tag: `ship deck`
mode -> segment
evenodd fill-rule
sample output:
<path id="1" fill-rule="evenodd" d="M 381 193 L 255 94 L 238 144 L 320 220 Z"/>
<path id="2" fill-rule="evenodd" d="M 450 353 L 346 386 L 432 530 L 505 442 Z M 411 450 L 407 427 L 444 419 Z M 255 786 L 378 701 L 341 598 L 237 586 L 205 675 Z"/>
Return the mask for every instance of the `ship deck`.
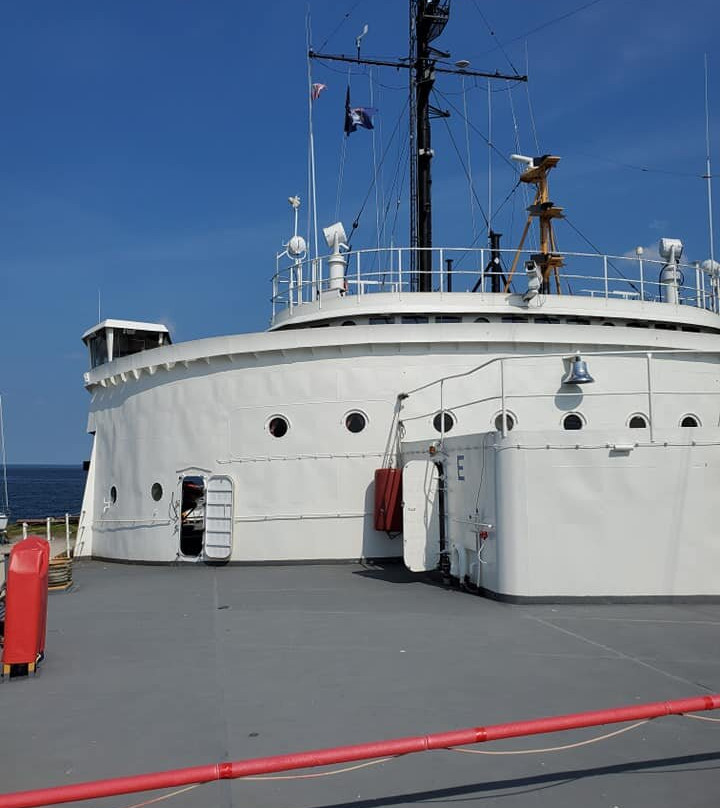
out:
<path id="1" fill-rule="evenodd" d="M 0 792 L 6 792 L 165 769 L 695 695 L 720 691 L 720 605 L 505 605 L 447 588 L 395 566 L 150 567 L 93 562 L 76 564 L 74 589 L 50 596 L 46 658 L 37 677 L 6 679 L 0 687 Z M 720 785 L 720 724 L 669 716 L 595 744 L 533 755 L 483 756 L 440 751 L 414 755 L 334 776 L 311 779 L 214 782 L 169 798 L 166 806 L 265 806 L 381 808 L 406 805 L 599 806 L 715 806 Z M 618 726 L 512 740 L 476 748 L 495 751 L 553 747 L 604 735 Z M 86 802 L 94 806 L 134 806 L 167 791 Z"/>

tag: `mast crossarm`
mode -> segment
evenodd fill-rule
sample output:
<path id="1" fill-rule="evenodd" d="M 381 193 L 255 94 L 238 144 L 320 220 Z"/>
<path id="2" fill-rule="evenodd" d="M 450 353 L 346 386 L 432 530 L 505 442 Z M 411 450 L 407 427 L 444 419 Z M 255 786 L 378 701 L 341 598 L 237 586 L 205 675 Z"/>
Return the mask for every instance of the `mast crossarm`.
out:
<path id="1" fill-rule="evenodd" d="M 365 64 L 375 66 L 393 67 L 397 69 L 410 69 L 415 66 L 407 59 L 394 61 L 381 59 L 359 58 L 342 54 L 325 54 L 309 50 L 307 55 L 313 59 L 337 61 Z M 436 65 L 432 67 L 435 72 L 465 76 L 504 80 L 527 81 L 527 75 L 511 74 L 505 74 L 498 72 L 488 72 L 460 69 L 443 68 Z"/>

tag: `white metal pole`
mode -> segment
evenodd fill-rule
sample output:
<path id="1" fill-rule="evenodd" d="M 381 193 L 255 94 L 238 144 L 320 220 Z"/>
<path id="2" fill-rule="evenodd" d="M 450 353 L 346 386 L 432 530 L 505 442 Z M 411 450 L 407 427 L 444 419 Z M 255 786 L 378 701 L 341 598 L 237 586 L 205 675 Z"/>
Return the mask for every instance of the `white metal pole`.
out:
<path id="1" fill-rule="evenodd" d="M 65 515 L 66 545 L 66 556 L 69 561 L 70 558 L 70 530 L 69 515 L 67 512 Z"/>
<path id="2" fill-rule="evenodd" d="M 46 520 L 46 537 L 48 542 L 50 542 L 52 537 L 51 534 L 51 517 L 47 517 Z"/>
<path id="3" fill-rule="evenodd" d="M 708 210 L 709 242 L 711 266 L 714 272 L 714 242 L 713 219 L 712 196 L 711 167 L 710 144 L 709 112 L 708 89 L 708 57 L 706 52 L 704 58 L 705 94 L 705 112 L 706 134 L 706 174 L 707 190 Z"/>
<path id="4" fill-rule="evenodd" d="M 28 535 L 28 523 L 23 521 L 22 526 L 22 531 L 23 539 L 26 539 Z"/>
<path id="5" fill-rule="evenodd" d="M 646 353 L 647 379 L 648 403 L 648 414 L 650 429 L 650 442 L 654 444 L 654 428 L 653 405 L 652 384 L 651 365 L 652 353 Z"/>

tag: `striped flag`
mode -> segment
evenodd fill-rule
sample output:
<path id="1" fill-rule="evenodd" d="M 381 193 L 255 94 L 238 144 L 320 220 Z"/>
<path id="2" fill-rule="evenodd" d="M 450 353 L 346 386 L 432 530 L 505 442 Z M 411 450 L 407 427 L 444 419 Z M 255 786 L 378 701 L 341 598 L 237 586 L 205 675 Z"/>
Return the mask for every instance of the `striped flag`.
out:
<path id="1" fill-rule="evenodd" d="M 324 84 L 320 83 L 313 83 L 311 87 L 311 100 L 316 101 L 320 96 L 320 94 L 328 87 Z"/>

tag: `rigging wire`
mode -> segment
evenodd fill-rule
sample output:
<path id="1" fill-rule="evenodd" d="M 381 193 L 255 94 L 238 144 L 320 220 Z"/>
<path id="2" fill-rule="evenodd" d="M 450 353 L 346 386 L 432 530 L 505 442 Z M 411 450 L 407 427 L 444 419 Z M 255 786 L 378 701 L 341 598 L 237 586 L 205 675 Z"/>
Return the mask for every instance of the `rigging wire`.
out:
<path id="1" fill-rule="evenodd" d="M 592 249 L 599 255 L 603 254 L 601 250 L 565 216 L 563 219 Z M 632 289 L 640 294 L 640 289 L 628 278 L 617 267 L 609 258 L 607 262 L 621 278 L 627 282 Z"/>
<path id="2" fill-rule="evenodd" d="M 526 40 L 525 45 L 526 75 L 528 76 L 528 81 L 526 81 L 526 94 L 529 114 L 536 150 L 539 155 L 540 153 L 540 147 L 532 104 L 529 85 L 530 84 L 529 77 L 529 54 Z"/>
<path id="3" fill-rule="evenodd" d="M 653 167 L 638 165 L 616 160 L 606 157 L 579 152 L 570 153 L 569 157 L 576 156 L 596 160 L 621 167 L 647 173 L 655 173 L 681 177 L 694 178 L 707 180 L 708 176 L 706 173 L 700 174 L 689 172 L 674 171 L 669 169 L 664 169 Z M 719 176 L 718 174 L 711 174 L 710 177 L 715 178 Z"/>
<path id="4" fill-rule="evenodd" d="M 357 8 L 363 0 L 356 0 L 353 6 L 345 14 L 340 21 L 332 31 L 326 38 L 318 49 L 319 51 L 323 50 L 330 40 L 336 34 Z"/>
<path id="5" fill-rule="evenodd" d="M 469 121 L 467 121 L 469 126 L 495 153 L 499 155 L 502 159 L 513 171 L 516 175 L 519 169 L 506 157 L 506 155 L 490 142 L 488 138 L 476 127 Z M 461 119 L 465 120 L 462 111 L 442 92 L 434 88 L 433 92 L 444 101 L 459 115 Z"/>
<path id="6" fill-rule="evenodd" d="M 563 14 L 553 18 L 538 26 L 529 30 L 524 33 L 504 42 L 502 46 L 507 46 L 516 42 L 520 41 L 553 25 L 579 13 L 603 1 L 604 0 L 589 0 L 589 1 Z M 499 49 L 499 45 L 478 55 L 483 56 L 493 52 Z"/>
<path id="7" fill-rule="evenodd" d="M 467 106 L 467 99 L 465 89 L 465 77 L 462 76 L 463 107 L 465 118 L 465 133 L 468 175 L 470 202 L 470 206 L 472 229 L 473 238 L 476 239 L 478 234 L 476 222 L 474 200 L 474 191 L 472 175 L 471 156 L 469 130 L 468 121 L 469 123 L 469 116 Z"/>
<path id="8" fill-rule="evenodd" d="M 495 41 L 512 70 L 517 74 L 519 72 L 511 60 L 509 56 L 500 42 L 495 32 L 482 11 L 477 1 L 478 0 L 472 0 L 473 4 L 488 30 L 491 36 Z"/>
<path id="9" fill-rule="evenodd" d="M 360 218 L 363 213 L 376 182 L 377 177 L 376 174 L 373 178 L 359 210 L 353 221 L 350 233 L 348 235 L 348 243 L 352 238 L 353 234 L 359 226 Z M 379 168 L 383 165 L 390 148 L 396 135 L 399 130 L 400 123 L 405 115 L 405 111 L 409 102 L 407 100 L 399 115 L 387 145 L 381 157 Z"/>
<path id="10" fill-rule="evenodd" d="M 468 181 L 471 193 L 477 203 L 480 212 L 484 220 L 486 229 L 489 227 L 489 220 L 473 186 L 472 178 L 467 167 L 447 121 L 447 118 L 443 117 L 443 121 L 445 125 L 451 142 L 460 162 L 462 168 Z"/>

